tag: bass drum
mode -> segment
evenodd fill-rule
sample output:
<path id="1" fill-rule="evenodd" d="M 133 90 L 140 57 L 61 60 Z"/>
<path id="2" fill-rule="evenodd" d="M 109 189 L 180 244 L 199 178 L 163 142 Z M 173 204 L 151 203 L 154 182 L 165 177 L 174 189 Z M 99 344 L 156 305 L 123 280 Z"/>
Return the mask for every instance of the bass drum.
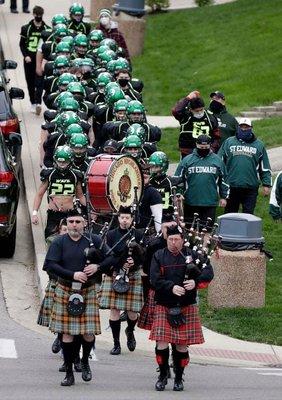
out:
<path id="1" fill-rule="evenodd" d="M 126 155 L 113 155 L 103 154 L 95 157 L 90 164 L 86 174 L 88 201 L 95 212 L 104 213 L 118 212 L 120 206 L 126 207 L 133 205 L 135 194 L 135 187 L 138 202 L 140 201 L 143 191 L 143 176 L 139 165 L 133 157 Z"/>

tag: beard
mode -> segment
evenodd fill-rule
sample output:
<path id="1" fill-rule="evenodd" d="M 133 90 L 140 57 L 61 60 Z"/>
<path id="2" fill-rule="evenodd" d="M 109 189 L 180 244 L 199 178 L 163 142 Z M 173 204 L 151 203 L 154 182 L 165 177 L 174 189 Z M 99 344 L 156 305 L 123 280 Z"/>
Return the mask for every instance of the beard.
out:
<path id="1" fill-rule="evenodd" d="M 68 233 L 71 238 L 76 239 L 80 238 L 82 236 L 82 232 L 80 230 L 74 229 L 68 229 Z"/>

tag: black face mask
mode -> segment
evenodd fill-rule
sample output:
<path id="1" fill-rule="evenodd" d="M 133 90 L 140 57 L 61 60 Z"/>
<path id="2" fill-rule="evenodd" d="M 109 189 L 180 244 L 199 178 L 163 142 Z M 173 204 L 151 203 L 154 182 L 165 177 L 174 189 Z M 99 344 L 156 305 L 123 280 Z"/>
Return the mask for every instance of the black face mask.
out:
<path id="1" fill-rule="evenodd" d="M 91 78 L 92 74 L 91 75 L 91 71 L 86 71 L 88 72 L 83 73 L 83 79 L 87 80 Z"/>
<path id="2" fill-rule="evenodd" d="M 224 105 L 223 105 L 219 102 L 215 100 L 212 100 L 209 107 L 212 112 L 216 114 L 220 113 L 224 108 Z"/>
<path id="3" fill-rule="evenodd" d="M 205 149 L 201 149 L 197 148 L 197 152 L 200 157 L 206 157 L 210 152 L 210 148 Z"/>
<path id="4" fill-rule="evenodd" d="M 41 22 L 42 20 L 42 16 L 35 16 L 34 19 L 36 22 Z"/>
<path id="5" fill-rule="evenodd" d="M 84 98 L 84 96 L 80 94 L 76 93 L 78 94 L 74 94 L 74 99 L 78 101 L 79 103 L 83 102 Z"/>
<path id="6" fill-rule="evenodd" d="M 121 87 L 124 87 L 128 85 L 129 81 L 129 80 L 125 78 L 120 78 L 122 79 L 118 79 L 118 82 Z"/>

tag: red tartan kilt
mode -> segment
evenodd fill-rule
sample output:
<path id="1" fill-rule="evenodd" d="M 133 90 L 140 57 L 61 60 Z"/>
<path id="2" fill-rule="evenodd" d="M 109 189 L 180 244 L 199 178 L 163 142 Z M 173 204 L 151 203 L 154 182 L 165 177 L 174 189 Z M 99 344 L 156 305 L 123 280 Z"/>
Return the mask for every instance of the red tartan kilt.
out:
<path id="1" fill-rule="evenodd" d="M 147 330 L 151 330 L 152 328 L 153 321 L 156 304 L 154 297 L 155 296 L 155 292 L 153 289 L 149 289 L 148 295 L 146 300 L 141 310 L 140 315 L 138 320 L 138 324 L 137 324 L 139 328 Z"/>
<path id="2" fill-rule="evenodd" d="M 149 338 L 150 340 L 167 342 L 172 344 L 185 345 L 199 344 L 204 343 L 204 339 L 197 305 L 190 305 L 181 308 L 181 310 L 186 319 L 186 323 L 179 327 L 171 327 L 167 319 L 167 314 L 168 308 L 164 306 L 160 305 L 156 305 L 155 308 L 153 322 L 151 332 Z"/>

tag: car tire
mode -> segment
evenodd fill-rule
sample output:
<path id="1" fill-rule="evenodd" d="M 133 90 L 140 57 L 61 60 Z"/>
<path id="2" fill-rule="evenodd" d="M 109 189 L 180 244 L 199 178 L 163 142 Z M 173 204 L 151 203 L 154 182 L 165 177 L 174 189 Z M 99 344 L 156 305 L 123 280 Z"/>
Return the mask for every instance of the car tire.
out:
<path id="1" fill-rule="evenodd" d="M 1 238 L 0 239 L 0 248 L 1 248 L 0 252 L 0 256 L 4 258 L 12 258 L 14 254 L 15 250 L 16 242 L 16 231 L 17 221 L 15 221 L 14 225 L 11 232 L 7 237 Z"/>

